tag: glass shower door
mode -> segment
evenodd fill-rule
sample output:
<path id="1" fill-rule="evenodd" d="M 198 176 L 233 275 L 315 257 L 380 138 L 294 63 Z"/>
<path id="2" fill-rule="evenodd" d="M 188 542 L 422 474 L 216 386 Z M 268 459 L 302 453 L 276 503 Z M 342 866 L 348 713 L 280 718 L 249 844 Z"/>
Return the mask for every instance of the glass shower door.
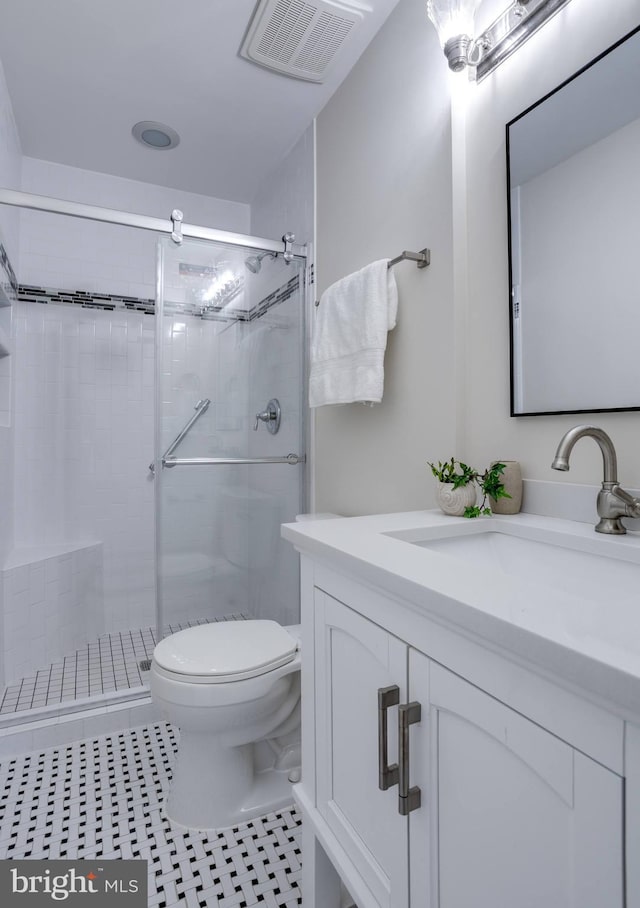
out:
<path id="1" fill-rule="evenodd" d="M 288 265 L 279 254 L 217 242 L 185 241 L 179 246 L 164 238 L 158 248 L 157 355 L 157 404 L 155 461 L 157 618 L 159 636 L 196 623 L 242 617 L 271 618 L 285 625 L 298 622 L 298 566 L 294 551 L 280 539 L 280 523 L 291 520 L 304 508 L 305 469 L 304 446 L 304 259 L 296 257 Z"/>

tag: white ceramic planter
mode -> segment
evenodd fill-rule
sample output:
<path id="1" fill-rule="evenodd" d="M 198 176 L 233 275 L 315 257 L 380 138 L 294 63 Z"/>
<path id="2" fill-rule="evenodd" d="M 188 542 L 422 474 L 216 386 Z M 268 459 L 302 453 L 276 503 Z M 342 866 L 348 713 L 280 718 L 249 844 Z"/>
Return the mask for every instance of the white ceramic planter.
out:
<path id="1" fill-rule="evenodd" d="M 451 483 L 447 483 L 437 482 L 436 499 L 438 505 L 445 514 L 453 516 L 463 516 L 466 508 L 476 504 L 477 496 L 477 490 L 475 484 L 470 484 L 455 489 Z"/>

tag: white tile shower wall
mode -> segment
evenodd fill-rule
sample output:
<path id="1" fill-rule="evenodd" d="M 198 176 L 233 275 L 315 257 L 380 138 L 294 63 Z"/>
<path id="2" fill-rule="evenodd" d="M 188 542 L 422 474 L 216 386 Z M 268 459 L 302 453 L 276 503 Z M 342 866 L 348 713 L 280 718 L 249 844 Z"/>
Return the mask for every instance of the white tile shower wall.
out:
<path id="1" fill-rule="evenodd" d="M 12 418 L 12 382 L 13 360 L 11 355 L 0 352 L 0 431 L 11 428 Z M 0 307 L 0 337 L 11 338 L 13 334 L 12 323 L 12 307 Z"/>
<path id="2" fill-rule="evenodd" d="M 6 680 L 5 664 L 4 643 L 0 648 L 0 687 L 4 687 Z M 4 607 L 4 583 L 0 581 L 0 625 L 4 623 L 4 616 L 5 612 Z"/>
<path id="3" fill-rule="evenodd" d="M 274 503 L 268 534 L 259 521 L 252 523 L 250 531 L 251 552 L 262 553 L 262 558 L 253 558 L 250 576 L 250 609 L 255 616 L 275 619 L 286 625 L 299 621 L 298 567 L 296 554 L 280 540 L 279 526 L 280 522 L 293 520 L 302 507 L 303 467 L 282 466 L 257 468 L 251 474 L 251 489 L 254 496 L 269 496 Z M 299 452 L 303 443 L 302 424 L 307 420 L 306 405 L 301 409 L 304 368 L 302 353 L 301 317 L 305 302 L 301 282 L 301 292 L 274 310 L 280 326 L 259 333 L 255 341 L 256 355 L 253 359 L 250 381 L 252 404 L 262 407 L 272 395 L 280 400 L 283 414 L 280 432 L 274 438 L 258 432 L 249 442 L 249 450 L 256 453 L 268 446 L 268 453 Z M 286 230 L 295 232 L 298 242 L 313 243 L 315 239 L 314 185 L 315 177 L 315 128 L 311 125 L 253 200 L 251 206 L 251 230 L 257 235 L 278 236 Z"/>
<path id="4" fill-rule="evenodd" d="M 22 161 L 21 147 L 3 67 L 0 60 L 0 184 L 3 188 L 20 189 Z M 5 206 L 0 206 L 0 237 L 10 257 L 13 267 L 17 271 L 19 256 L 19 210 Z"/>
<path id="5" fill-rule="evenodd" d="M 263 186 L 251 203 L 251 231 L 254 235 L 277 238 L 287 231 L 295 232 L 297 242 L 309 243 L 314 241 L 314 126 L 312 123 L 278 167 L 263 184 Z"/>
<path id="6" fill-rule="evenodd" d="M 16 412 L 17 498 L 16 545 L 57 544 L 65 540 L 100 539 L 104 547 L 104 610 L 99 612 L 105 630 L 124 629 L 154 622 L 153 534 L 153 482 L 146 469 L 153 455 L 154 324 L 152 318 L 125 312 L 108 313 L 53 306 L 19 304 L 16 359 L 18 366 Z M 24 239 L 18 272 L 21 283 L 64 289 L 117 293 L 146 298 L 155 298 L 156 238 L 152 233 L 24 210 L 20 216 Z M 33 159 L 24 158 L 22 185 L 24 191 L 166 218 L 174 207 L 181 207 L 187 221 L 243 233 L 249 229 L 248 205 L 173 190 Z"/>
<path id="7" fill-rule="evenodd" d="M 164 470 L 162 518 L 164 622 L 189 620 L 239 611 L 289 622 L 297 621 L 297 570 L 295 554 L 286 565 L 279 540 L 279 524 L 294 517 L 299 507 L 299 469 L 288 465 L 248 466 L 225 465 Z M 163 443 L 168 445 L 189 418 L 198 399 L 211 398 L 211 405 L 182 443 L 178 456 L 275 456 L 299 450 L 300 372 L 300 298 L 298 294 L 250 322 L 226 323 L 174 316 L 165 320 L 164 333 L 165 364 L 163 384 Z M 295 275 L 295 267 L 265 258 L 261 272 L 247 280 L 245 304 L 252 307 Z M 283 406 L 283 423 L 278 435 L 269 435 L 263 423 L 253 432 L 254 415 L 263 409 L 270 397 L 279 397 Z"/>
<path id="8" fill-rule="evenodd" d="M 17 489 L 19 512 L 16 526 L 18 545 L 51 544 L 80 539 L 98 539 L 104 544 L 104 627 L 108 632 L 153 623 L 153 481 L 146 468 L 153 455 L 153 379 L 154 329 L 151 317 L 131 312 L 109 312 L 20 302 L 18 308 Z M 246 509 L 247 468 L 230 466 L 210 469 L 165 470 L 164 569 L 165 621 L 181 621 L 248 610 L 247 565 L 264 565 L 265 558 L 249 555 L 248 528 L 260 525 Z M 192 413 L 196 401 L 208 396 L 213 402 L 181 446 L 181 455 L 246 455 L 248 438 L 254 439 L 249 417 L 265 404 L 247 380 L 252 362 L 266 353 L 254 338 L 290 333 L 282 305 L 254 323 L 221 323 L 180 316 L 166 319 L 165 444 L 172 440 Z M 277 536 L 282 517 L 279 500 L 255 492 L 255 499 L 276 503 L 269 546 Z M 275 361 L 285 361 L 280 346 L 274 346 Z M 257 544 L 265 546 L 265 537 L 256 532 Z"/>
<path id="9" fill-rule="evenodd" d="M 21 214 L 21 248 L 19 278 L 21 283 L 73 290 L 80 289 L 143 297 L 155 297 L 155 261 L 156 235 L 150 232 L 23 210 Z M 194 194 L 24 157 L 22 190 L 34 193 L 168 219 L 174 207 L 183 210 L 186 222 L 243 233 L 249 230 L 249 207 L 244 204 Z"/>
<path id="10" fill-rule="evenodd" d="M 255 467 L 250 474 L 250 496 L 257 511 L 249 525 L 250 573 L 250 610 L 257 617 L 274 619 L 284 624 L 296 623 L 299 619 L 298 560 L 295 553 L 280 538 L 280 523 L 294 520 L 300 511 L 303 467 L 284 464 Z M 301 452 L 303 443 L 301 402 L 303 381 L 301 328 L 303 297 L 301 290 L 275 308 L 258 322 L 247 327 L 253 334 L 253 350 L 249 373 L 250 413 L 262 409 L 270 397 L 275 397 L 280 401 L 282 416 L 279 432 L 272 436 L 261 426 L 258 432 L 249 431 L 249 456 L 274 456 Z"/>
<path id="11" fill-rule="evenodd" d="M 100 544 L 75 548 L 69 547 L 53 554 L 25 554 L 20 558 L 16 552 L 16 563 L 0 572 L 4 604 L 3 647 L 6 683 L 31 673 L 47 663 L 58 660 L 88 640 L 96 638 L 102 630 L 102 554 Z"/>
<path id="12" fill-rule="evenodd" d="M 215 466 L 168 469 L 163 473 L 162 536 L 162 586 L 164 623 L 219 616 L 247 609 L 246 549 L 247 529 L 238 520 L 247 487 L 247 466 Z M 198 399 L 209 398 L 212 404 L 194 426 L 176 454 L 183 457 L 240 456 L 246 452 L 247 412 L 247 383 L 243 373 L 246 356 L 242 343 L 244 324 L 207 321 L 192 317 L 173 317 L 165 319 L 164 332 L 165 367 L 163 381 L 163 444 L 168 444 L 187 421 Z"/>
<path id="13" fill-rule="evenodd" d="M 154 319 L 136 312 L 84 310 L 74 306 L 44 305 L 20 302 L 17 306 L 16 359 L 16 546 L 25 547 L 91 540 L 102 541 L 104 562 L 104 611 L 100 618 L 106 631 L 136 627 L 154 622 L 153 527 L 153 481 L 147 469 L 153 453 Z"/>
<path id="14" fill-rule="evenodd" d="M 10 356 L 0 360 L 0 566 L 13 545 L 13 434 L 11 413 L 12 407 L 12 370 L 14 358 Z M 21 173 L 21 149 L 3 69 L 0 62 L 0 186 L 20 189 Z M 19 256 L 19 217 L 17 209 L 0 206 L 0 240 L 5 246 L 13 267 L 17 272 Z M 6 310 L 2 318 L 4 330 L 11 333 L 11 316 Z"/>

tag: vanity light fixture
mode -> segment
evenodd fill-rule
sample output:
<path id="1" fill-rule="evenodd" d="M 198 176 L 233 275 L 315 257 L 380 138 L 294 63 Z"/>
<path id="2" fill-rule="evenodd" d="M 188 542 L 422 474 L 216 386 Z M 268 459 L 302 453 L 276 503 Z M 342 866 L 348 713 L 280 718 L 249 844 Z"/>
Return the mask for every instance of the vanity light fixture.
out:
<path id="1" fill-rule="evenodd" d="M 475 68 L 475 78 L 479 81 L 491 72 L 530 37 L 553 15 L 569 2 L 569 0 L 513 0 L 485 31 L 477 37 L 473 37 L 474 16 L 482 0 L 427 0 L 427 14 L 435 26 L 450 68 L 457 73 L 468 66 Z"/>
<path id="2" fill-rule="evenodd" d="M 450 68 L 454 72 L 462 71 L 470 62 L 474 49 L 475 43 L 472 38 L 474 30 L 474 19 L 476 10 L 482 0 L 427 0 L 427 13 L 436 28 L 438 35 Z"/>

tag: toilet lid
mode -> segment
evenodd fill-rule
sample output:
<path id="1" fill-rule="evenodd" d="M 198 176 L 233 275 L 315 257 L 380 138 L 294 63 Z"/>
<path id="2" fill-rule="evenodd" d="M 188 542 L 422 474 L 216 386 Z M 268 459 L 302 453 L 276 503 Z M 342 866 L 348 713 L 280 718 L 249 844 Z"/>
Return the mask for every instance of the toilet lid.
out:
<path id="1" fill-rule="evenodd" d="M 258 676 L 292 661 L 296 654 L 298 643 L 284 628 L 275 621 L 265 620 L 237 620 L 211 623 L 188 628 L 166 637 L 155 648 L 152 659 L 164 670 L 187 677 L 212 682 L 238 680 Z"/>

